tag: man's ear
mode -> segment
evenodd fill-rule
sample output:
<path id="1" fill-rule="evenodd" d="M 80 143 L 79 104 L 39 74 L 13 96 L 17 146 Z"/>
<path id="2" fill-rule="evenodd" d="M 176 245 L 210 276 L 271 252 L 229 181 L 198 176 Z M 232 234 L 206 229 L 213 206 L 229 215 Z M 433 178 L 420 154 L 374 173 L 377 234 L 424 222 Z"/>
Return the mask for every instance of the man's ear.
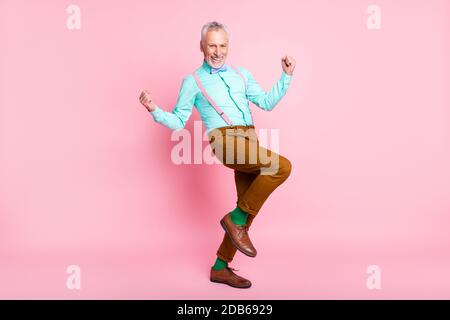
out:
<path id="1" fill-rule="evenodd" d="M 200 51 L 203 52 L 202 43 L 201 39 L 200 42 Z"/>

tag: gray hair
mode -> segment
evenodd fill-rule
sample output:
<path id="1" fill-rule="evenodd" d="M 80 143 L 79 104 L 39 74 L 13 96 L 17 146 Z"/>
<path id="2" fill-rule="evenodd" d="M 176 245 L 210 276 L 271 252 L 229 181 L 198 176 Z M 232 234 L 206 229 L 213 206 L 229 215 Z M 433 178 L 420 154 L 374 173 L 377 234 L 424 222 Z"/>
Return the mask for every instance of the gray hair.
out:
<path id="1" fill-rule="evenodd" d="M 226 26 L 216 21 L 211 21 L 213 22 L 209 22 L 204 25 L 201 30 L 201 42 L 203 43 L 205 37 L 207 33 L 208 32 L 212 30 L 217 30 L 221 29 L 225 31 L 228 37 L 229 37 L 229 34 Z"/>

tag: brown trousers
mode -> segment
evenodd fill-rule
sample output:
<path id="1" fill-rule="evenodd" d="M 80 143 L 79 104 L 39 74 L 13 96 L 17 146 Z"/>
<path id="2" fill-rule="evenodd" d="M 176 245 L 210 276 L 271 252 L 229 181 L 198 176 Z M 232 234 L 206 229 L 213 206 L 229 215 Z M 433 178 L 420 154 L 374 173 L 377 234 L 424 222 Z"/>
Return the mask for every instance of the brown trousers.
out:
<path id="1" fill-rule="evenodd" d="M 249 214 L 247 224 L 249 227 L 264 203 L 273 191 L 287 179 L 291 171 L 291 164 L 289 160 L 282 156 L 272 151 L 260 146 L 255 130 L 253 126 L 229 126 L 212 130 L 209 134 L 209 140 L 212 149 L 217 158 L 227 167 L 234 170 L 234 174 L 237 194 L 237 206 Z M 237 250 L 234 246 L 226 233 L 216 255 L 224 261 L 231 262 Z"/>

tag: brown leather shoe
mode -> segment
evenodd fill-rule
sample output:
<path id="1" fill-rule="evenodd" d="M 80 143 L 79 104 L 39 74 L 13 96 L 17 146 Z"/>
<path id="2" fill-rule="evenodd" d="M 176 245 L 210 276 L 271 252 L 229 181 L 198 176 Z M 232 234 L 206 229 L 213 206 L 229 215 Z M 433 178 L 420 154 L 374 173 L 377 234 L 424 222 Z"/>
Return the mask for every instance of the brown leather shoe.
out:
<path id="1" fill-rule="evenodd" d="M 213 282 L 219 283 L 223 283 L 236 288 L 250 288 L 252 283 L 248 280 L 244 278 L 239 276 L 232 271 L 236 271 L 235 269 L 228 267 L 223 268 L 225 269 L 217 270 L 211 268 L 210 281 Z"/>
<path id="2" fill-rule="evenodd" d="M 252 257 L 256 256 L 257 252 L 252 243 L 249 237 L 248 232 L 248 226 L 244 225 L 240 226 L 235 224 L 231 219 L 231 214 L 229 213 L 224 216 L 220 222 L 222 226 L 227 233 L 235 247 L 240 251 L 246 255 Z"/>

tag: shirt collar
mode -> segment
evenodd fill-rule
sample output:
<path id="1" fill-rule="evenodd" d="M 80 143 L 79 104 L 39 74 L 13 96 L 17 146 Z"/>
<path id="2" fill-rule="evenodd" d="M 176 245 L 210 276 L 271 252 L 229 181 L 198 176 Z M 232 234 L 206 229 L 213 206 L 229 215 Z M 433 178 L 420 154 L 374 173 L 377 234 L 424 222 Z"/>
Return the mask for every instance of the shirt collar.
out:
<path id="1" fill-rule="evenodd" d="M 208 73 L 210 74 L 211 72 L 212 67 L 205 61 L 207 60 L 203 60 L 202 68 Z M 225 63 L 223 66 L 227 66 Z"/>

